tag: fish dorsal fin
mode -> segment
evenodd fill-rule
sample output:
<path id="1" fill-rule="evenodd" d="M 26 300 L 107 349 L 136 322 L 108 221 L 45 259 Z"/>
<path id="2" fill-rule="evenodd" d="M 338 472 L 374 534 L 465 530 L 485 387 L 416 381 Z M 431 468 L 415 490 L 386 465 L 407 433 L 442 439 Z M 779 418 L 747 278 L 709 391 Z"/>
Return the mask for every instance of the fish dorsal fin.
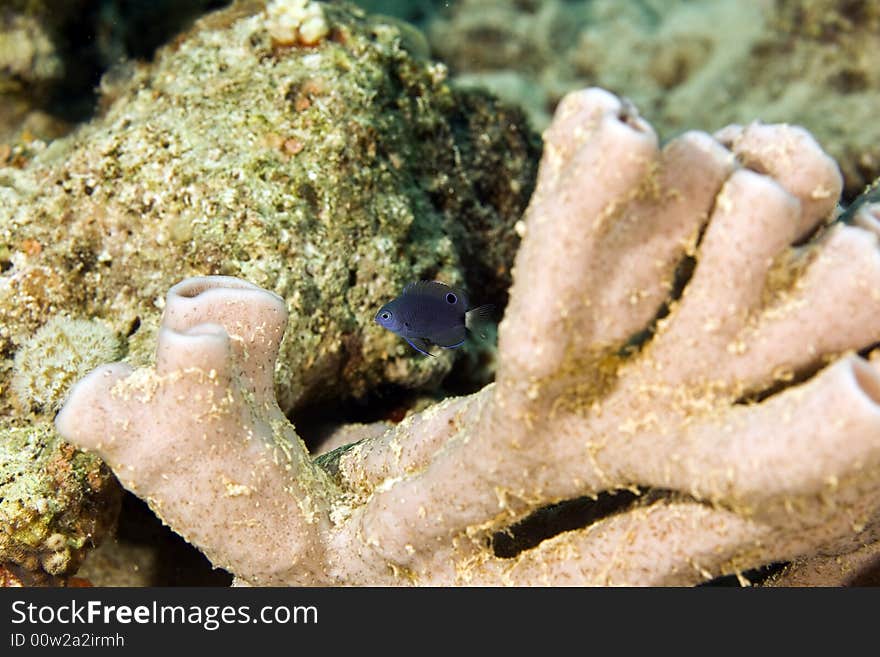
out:
<path id="1" fill-rule="evenodd" d="M 455 300 L 451 305 L 459 304 L 463 310 L 467 310 L 467 299 L 463 292 L 444 283 L 437 281 L 424 281 L 424 280 L 407 284 L 403 290 L 403 295 L 421 295 L 436 298 L 447 298 L 451 293 Z"/>

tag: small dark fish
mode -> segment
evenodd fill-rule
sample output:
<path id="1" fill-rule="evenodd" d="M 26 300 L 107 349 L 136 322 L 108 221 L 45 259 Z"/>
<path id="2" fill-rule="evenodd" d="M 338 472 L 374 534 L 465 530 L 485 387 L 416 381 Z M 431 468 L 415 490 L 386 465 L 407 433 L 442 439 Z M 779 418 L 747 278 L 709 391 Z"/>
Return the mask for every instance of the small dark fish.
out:
<path id="1" fill-rule="evenodd" d="M 464 293 L 443 283 L 434 281 L 420 281 L 406 285 L 400 296 L 381 307 L 375 317 L 376 323 L 404 338 L 416 350 L 428 356 L 435 355 L 428 352 L 429 342 L 448 349 L 456 348 L 465 342 L 468 331 L 485 338 L 492 316 L 493 305 L 484 305 L 471 309 Z"/>
<path id="2" fill-rule="evenodd" d="M 836 219 L 845 223 L 852 223 L 861 208 L 866 205 L 872 205 L 880 203 L 880 179 L 877 179 L 866 187 L 860 195 L 850 203 L 846 210 L 841 213 Z"/>

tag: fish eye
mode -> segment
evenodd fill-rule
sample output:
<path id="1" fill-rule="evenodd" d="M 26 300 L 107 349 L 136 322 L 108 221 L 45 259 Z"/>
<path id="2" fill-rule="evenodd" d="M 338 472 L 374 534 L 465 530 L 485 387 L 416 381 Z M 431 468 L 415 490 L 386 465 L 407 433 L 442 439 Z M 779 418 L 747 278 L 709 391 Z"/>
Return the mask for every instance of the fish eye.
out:
<path id="1" fill-rule="evenodd" d="M 449 304 L 453 304 L 457 303 L 458 298 L 455 294 L 450 292 L 446 296 L 446 300 Z"/>
<path id="2" fill-rule="evenodd" d="M 391 317 L 391 313 L 387 311 L 380 313 L 380 315 L 381 319 L 385 320 L 389 320 Z"/>

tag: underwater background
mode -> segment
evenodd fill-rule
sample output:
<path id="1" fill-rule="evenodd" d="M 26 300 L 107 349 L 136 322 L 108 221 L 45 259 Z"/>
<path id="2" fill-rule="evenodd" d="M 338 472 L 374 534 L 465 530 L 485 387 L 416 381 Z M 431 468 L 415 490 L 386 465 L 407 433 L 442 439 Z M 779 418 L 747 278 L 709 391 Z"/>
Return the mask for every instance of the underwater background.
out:
<path id="1" fill-rule="evenodd" d="M 789 122 L 807 127 L 838 161 L 844 173 L 848 200 L 877 176 L 880 158 L 875 117 L 878 106 L 877 37 L 880 9 L 876 2 L 831 0 L 551 0 L 360 0 L 364 10 L 405 21 L 415 27 L 406 36 L 419 49 L 448 66 L 454 83 L 465 87 L 480 86 L 525 109 L 535 130 L 544 130 L 560 97 L 573 89 L 595 84 L 631 99 L 666 138 L 688 129 L 714 130 L 730 123 L 756 120 Z M 189 0 L 181 2 L 122 0 L 68 0 L 61 3 L 4 1 L 0 80 L 4 101 L 0 117 L 0 135 L 6 142 L 25 127 L 36 137 L 54 137 L 94 115 L 101 84 L 111 84 L 131 60 L 148 61 L 153 54 L 201 14 L 230 4 L 223 0 Z"/>
<path id="2" fill-rule="evenodd" d="M 366 0 L 337 40 L 350 50 L 321 59 L 302 35 L 294 57 L 280 61 L 277 37 L 247 41 L 260 58 L 246 58 L 241 43 L 221 36 L 239 19 L 263 9 L 259 1 L 187 0 L 0 0 L 0 523 L 0 580 L 29 584 L 164 585 L 228 585 L 233 579 L 160 522 L 144 502 L 121 490 L 106 466 L 60 441 L 50 424 L 73 383 L 99 364 L 123 358 L 138 367 L 151 361 L 166 289 L 187 275 L 238 275 L 281 295 L 294 311 L 275 374 L 279 403 L 309 447 L 344 445 L 348 434 L 334 435 L 342 423 L 387 427 L 449 396 L 473 393 L 495 379 L 496 351 L 490 340 L 426 359 L 372 324 L 375 311 L 414 279 L 439 279 L 466 290 L 473 301 L 504 309 L 522 229 L 518 223 L 535 188 L 544 132 L 563 96 L 577 89 L 599 86 L 631 102 L 664 142 L 690 129 L 713 132 L 733 123 L 789 123 L 805 127 L 841 168 L 845 206 L 880 174 L 880 3 L 868 0 Z M 601 510 L 594 506 L 554 510 L 559 526 L 581 526 Z M 499 537 L 497 550 L 512 549 L 515 538 Z M 853 583 L 877 584 L 878 570 Z"/>

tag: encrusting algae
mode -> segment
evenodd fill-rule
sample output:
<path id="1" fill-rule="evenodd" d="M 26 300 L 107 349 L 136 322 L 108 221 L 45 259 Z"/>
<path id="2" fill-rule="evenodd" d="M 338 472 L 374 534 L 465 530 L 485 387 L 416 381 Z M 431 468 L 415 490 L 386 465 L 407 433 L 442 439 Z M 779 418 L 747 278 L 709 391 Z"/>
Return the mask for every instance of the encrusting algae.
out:
<path id="1" fill-rule="evenodd" d="M 45 422 L 18 428 L 0 427 L 0 563 L 17 574 L 24 584 L 57 583 L 76 572 L 83 559 L 107 534 L 115 524 L 121 497 L 121 490 L 109 469 L 95 456 L 77 451 L 59 438 L 51 424 Z"/>

